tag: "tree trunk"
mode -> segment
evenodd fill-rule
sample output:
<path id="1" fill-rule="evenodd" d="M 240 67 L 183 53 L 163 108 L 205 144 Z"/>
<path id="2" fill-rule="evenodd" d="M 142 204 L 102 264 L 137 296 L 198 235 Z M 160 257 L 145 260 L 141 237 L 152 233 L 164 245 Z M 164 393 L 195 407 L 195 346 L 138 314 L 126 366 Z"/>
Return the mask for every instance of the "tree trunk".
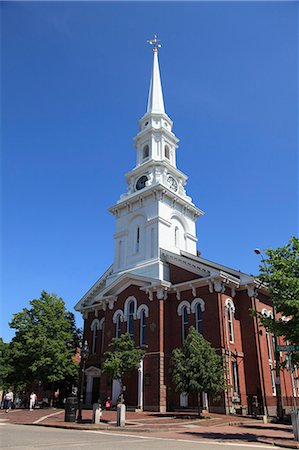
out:
<path id="1" fill-rule="evenodd" d="M 199 392 L 197 393 L 198 409 L 198 416 L 201 417 L 201 413 L 200 400 L 201 392 Z"/>

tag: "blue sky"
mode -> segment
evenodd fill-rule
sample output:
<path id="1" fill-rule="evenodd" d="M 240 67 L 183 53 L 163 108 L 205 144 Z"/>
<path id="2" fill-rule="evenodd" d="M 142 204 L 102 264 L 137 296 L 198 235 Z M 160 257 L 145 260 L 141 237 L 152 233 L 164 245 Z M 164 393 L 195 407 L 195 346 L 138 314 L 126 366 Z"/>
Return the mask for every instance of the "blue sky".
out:
<path id="1" fill-rule="evenodd" d="M 166 111 L 174 122 L 174 131 L 179 138 L 178 167 L 189 176 L 187 191 L 197 206 L 206 212 L 198 222 L 198 246 L 204 257 L 249 273 L 257 273 L 259 260 L 252 249 L 282 246 L 298 231 L 298 135 L 297 131 L 298 71 L 298 2 L 194 2 L 186 3 L 22 2 L 7 2 L 1 5 L 2 17 L 2 295 L 1 334 L 6 341 L 14 335 L 7 325 L 13 313 L 21 310 L 44 289 L 63 297 L 69 310 L 112 262 L 114 218 L 107 210 L 126 189 L 124 175 L 135 165 L 135 151 L 132 140 L 137 132 L 137 121 L 145 113 L 153 52 L 146 42 L 156 32 L 162 41 L 160 64 Z"/>

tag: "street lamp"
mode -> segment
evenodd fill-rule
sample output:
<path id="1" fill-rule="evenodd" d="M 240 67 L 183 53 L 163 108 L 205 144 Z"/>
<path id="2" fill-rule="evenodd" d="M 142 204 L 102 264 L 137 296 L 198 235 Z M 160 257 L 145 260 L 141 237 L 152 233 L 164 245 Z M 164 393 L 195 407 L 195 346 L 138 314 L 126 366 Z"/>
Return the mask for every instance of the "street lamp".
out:
<path id="1" fill-rule="evenodd" d="M 275 360 L 275 380 L 276 396 L 277 418 L 279 420 L 283 420 L 282 396 L 281 390 L 280 367 L 280 354 L 277 348 L 278 342 L 276 330 L 276 307 L 273 301 L 273 330 L 274 346 L 275 346 L 274 350 Z M 256 254 L 261 256 L 264 267 L 267 274 L 268 268 L 266 264 L 264 256 L 262 252 L 259 248 L 255 248 L 254 251 Z"/>
<path id="2" fill-rule="evenodd" d="M 85 367 L 89 354 L 89 348 L 87 340 L 85 340 L 83 345 L 83 347 L 81 342 L 80 344 L 81 351 L 80 349 L 81 362 L 80 383 L 79 401 L 79 405 L 77 422 L 78 421 L 82 421 L 82 413 L 83 397 L 84 379 Z"/>

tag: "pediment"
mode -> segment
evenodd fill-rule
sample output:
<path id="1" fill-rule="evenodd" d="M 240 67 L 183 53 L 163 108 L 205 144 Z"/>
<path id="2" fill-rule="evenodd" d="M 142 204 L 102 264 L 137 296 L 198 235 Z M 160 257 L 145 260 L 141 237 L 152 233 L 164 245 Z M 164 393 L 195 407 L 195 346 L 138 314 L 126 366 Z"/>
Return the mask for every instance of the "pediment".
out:
<path id="1" fill-rule="evenodd" d="M 87 368 L 84 373 L 85 373 L 86 376 L 99 377 L 100 377 L 102 372 L 101 371 L 100 369 L 94 366 L 91 366 Z"/>
<path id="2" fill-rule="evenodd" d="M 143 287 L 151 286 L 157 282 L 155 279 L 134 274 L 130 273 L 124 273 L 118 277 L 110 284 L 96 297 L 95 296 L 94 302 L 111 296 L 117 296 L 127 288 L 132 285 Z"/>

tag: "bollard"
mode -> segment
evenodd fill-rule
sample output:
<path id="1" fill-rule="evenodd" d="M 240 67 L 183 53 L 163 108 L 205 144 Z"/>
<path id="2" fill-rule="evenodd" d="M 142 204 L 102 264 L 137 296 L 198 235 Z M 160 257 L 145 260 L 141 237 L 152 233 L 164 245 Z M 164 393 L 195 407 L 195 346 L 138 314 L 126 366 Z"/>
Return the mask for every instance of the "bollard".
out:
<path id="1" fill-rule="evenodd" d="M 99 403 L 94 403 L 93 406 L 93 423 L 98 424 L 100 423 L 102 414 L 101 404 Z"/>
<path id="2" fill-rule="evenodd" d="M 124 404 L 118 404 L 117 407 L 117 426 L 124 427 L 125 425 L 125 418 L 126 408 Z"/>
<path id="3" fill-rule="evenodd" d="M 294 438 L 295 441 L 299 441 L 299 412 L 298 410 L 295 410 L 291 411 L 291 416 L 292 424 L 293 428 Z"/>
<path id="4" fill-rule="evenodd" d="M 268 424 L 268 416 L 266 415 L 261 416 L 263 417 L 263 422 L 264 424 Z"/>

